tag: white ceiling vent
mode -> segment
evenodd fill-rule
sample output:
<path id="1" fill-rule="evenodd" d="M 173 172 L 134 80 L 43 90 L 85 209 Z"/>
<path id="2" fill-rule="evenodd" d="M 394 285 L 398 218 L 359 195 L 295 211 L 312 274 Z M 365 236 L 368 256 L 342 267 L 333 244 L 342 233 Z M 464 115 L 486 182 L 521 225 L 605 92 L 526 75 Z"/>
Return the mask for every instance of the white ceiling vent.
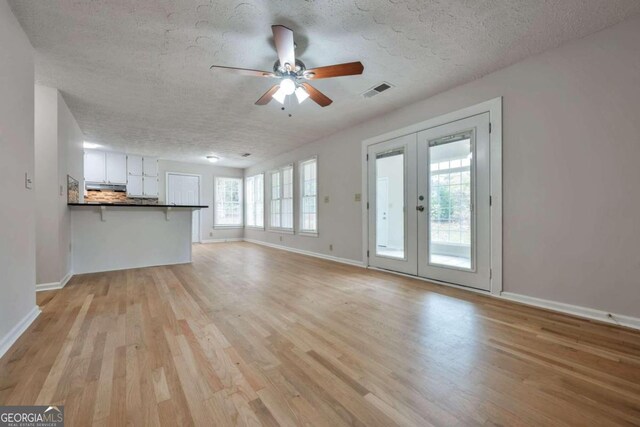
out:
<path id="1" fill-rule="evenodd" d="M 363 98 L 370 98 L 376 95 L 393 87 L 395 86 L 387 82 L 383 82 L 379 84 L 362 93 Z"/>

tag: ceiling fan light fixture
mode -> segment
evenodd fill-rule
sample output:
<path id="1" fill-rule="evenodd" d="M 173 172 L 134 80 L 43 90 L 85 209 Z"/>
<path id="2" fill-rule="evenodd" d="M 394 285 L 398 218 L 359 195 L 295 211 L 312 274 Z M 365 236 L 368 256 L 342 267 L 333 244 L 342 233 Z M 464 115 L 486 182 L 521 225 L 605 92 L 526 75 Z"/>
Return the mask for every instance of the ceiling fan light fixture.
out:
<path id="1" fill-rule="evenodd" d="M 273 100 L 274 99 L 281 104 L 284 104 L 285 99 L 287 95 L 282 88 L 281 86 L 272 96 Z"/>
<path id="2" fill-rule="evenodd" d="M 292 79 L 288 78 L 284 78 L 281 82 L 280 85 L 280 89 L 285 95 L 289 95 L 293 94 L 296 88 L 296 84 L 295 83 Z"/>
<path id="3" fill-rule="evenodd" d="M 297 87 L 295 90 L 295 94 L 299 104 L 300 104 L 306 100 L 309 96 L 309 94 L 305 89 L 301 87 Z"/>

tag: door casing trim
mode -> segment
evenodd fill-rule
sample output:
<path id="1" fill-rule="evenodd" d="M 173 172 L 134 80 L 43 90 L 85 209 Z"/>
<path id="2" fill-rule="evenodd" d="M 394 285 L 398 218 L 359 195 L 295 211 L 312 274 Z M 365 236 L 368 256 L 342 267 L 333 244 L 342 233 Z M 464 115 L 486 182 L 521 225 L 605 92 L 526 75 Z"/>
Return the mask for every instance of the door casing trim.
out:
<path id="1" fill-rule="evenodd" d="M 491 266 L 490 293 L 496 295 L 500 295 L 503 288 L 502 255 L 502 211 L 503 207 L 502 198 L 502 96 L 459 110 L 442 115 L 402 128 L 363 140 L 361 144 L 361 156 L 362 210 L 361 214 L 362 222 L 362 254 L 365 266 L 369 266 L 369 260 L 367 254 L 369 247 L 369 222 L 367 206 L 369 202 L 368 187 L 368 173 L 367 154 L 368 146 L 435 127 L 476 115 L 488 112 L 490 117 L 491 131 L 489 135 L 490 141 L 490 179 L 491 209 L 490 213 L 491 231 Z"/>

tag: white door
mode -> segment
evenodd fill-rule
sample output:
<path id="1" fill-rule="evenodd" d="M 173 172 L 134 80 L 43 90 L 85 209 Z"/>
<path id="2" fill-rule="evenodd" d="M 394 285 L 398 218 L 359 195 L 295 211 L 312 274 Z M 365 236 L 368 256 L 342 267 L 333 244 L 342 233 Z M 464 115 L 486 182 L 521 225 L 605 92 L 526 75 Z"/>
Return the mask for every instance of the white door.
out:
<path id="1" fill-rule="evenodd" d="M 490 290 L 490 232 L 490 158 L 489 112 L 422 131 L 418 135 L 418 246 L 418 274 L 424 277 L 484 290 Z"/>
<path id="2" fill-rule="evenodd" d="M 416 157 L 416 133 L 377 144 L 368 147 L 368 187 L 369 209 L 369 264 L 376 267 L 417 275 L 417 233 L 415 232 L 416 214 L 415 206 L 408 204 L 415 199 L 416 189 L 415 161 Z"/>
<path id="3" fill-rule="evenodd" d="M 105 153 L 98 151 L 86 151 L 84 159 L 84 177 L 86 182 L 93 183 L 106 183 L 106 170 Z"/>
<path id="4" fill-rule="evenodd" d="M 169 173 L 167 179 L 167 204 L 186 205 L 200 205 L 200 177 L 196 175 L 186 175 L 173 173 Z M 192 242 L 200 242 L 200 210 L 194 210 L 192 221 Z"/>
<path id="5" fill-rule="evenodd" d="M 112 184 L 127 184 L 127 164 L 126 155 L 121 153 L 106 153 L 106 177 L 107 183 Z"/>

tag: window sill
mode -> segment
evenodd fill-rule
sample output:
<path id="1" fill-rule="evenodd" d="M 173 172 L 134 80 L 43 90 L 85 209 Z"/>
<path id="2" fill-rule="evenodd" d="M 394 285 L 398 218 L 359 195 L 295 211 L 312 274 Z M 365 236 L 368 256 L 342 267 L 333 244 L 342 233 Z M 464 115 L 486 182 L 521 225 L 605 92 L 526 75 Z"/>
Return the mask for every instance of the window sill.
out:
<path id="1" fill-rule="evenodd" d="M 242 229 L 245 227 L 242 225 L 214 225 L 213 228 L 214 229 L 218 230 L 229 229 Z"/>
<path id="2" fill-rule="evenodd" d="M 244 228 L 246 229 L 258 231 L 265 231 L 265 227 L 251 226 L 245 226 Z"/>
<path id="3" fill-rule="evenodd" d="M 290 229 L 283 229 L 272 228 L 268 229 L 269 232 L 285 234 L 295 234 L 294 230 Z"/>
<path id="4" fill-rule="evenodd" d="M 319 237 L 319 233 L 317 232 L 309 232 L 301 231 L 298 233 L 300 236 L 313 237 Z"/>

